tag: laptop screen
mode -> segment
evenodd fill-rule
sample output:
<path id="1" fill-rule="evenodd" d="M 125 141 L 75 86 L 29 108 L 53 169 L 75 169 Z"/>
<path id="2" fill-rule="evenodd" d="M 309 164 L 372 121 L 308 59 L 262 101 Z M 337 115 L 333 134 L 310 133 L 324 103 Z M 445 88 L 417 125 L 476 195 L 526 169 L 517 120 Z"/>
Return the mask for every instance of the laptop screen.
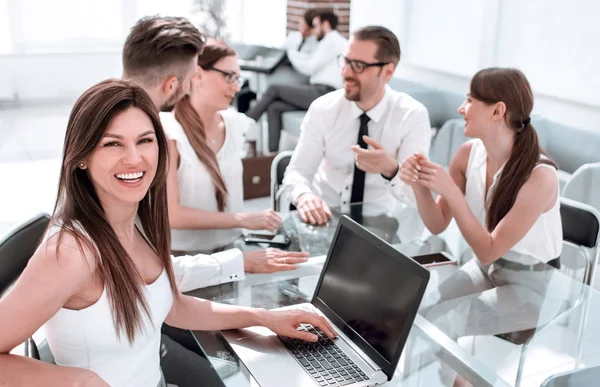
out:
<path id="1" fill-rule="evenodd" d="M 377 358 L 380 357 L 395 368 L 406 340 L 429 278 L 429 271 L 422 267 L 358 225 L 348 219 L 343 219 L 339 226 L 313 302 L 324 304 L 325 308 L 319 308 L 366 353 L 378 364 Z M 339 318 L 330 318 L 331 312 Z M 371 356 L 374 350 L 379 356 Z"/>

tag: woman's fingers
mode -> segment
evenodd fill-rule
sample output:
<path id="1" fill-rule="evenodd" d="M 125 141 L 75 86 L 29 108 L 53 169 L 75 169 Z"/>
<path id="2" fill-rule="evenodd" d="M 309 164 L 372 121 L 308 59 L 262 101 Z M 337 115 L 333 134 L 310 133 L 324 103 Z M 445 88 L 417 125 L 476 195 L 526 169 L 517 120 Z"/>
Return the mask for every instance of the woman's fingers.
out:
<path id="1" fill-rule="evenodd" d="M 437 168 L 433 168 L 428 166 L 424 166 L 419 173 L 421 175 L 425 174 L 426 175 L 433 175 L 437 173 Z"/>
<path id="2" fill-rule="evenodd" d="M 331 325 L 327 321 L 324 317 L 321 316 L 314 313 L 308 313 L 305 318 L 306 322 L 309 323 L 315 327 L 320 329 L 331 339 L 336 338 L 337 334 Z"/>
<path id="3" fill-rule="evenodd" d="M 289 338 L 290 337 L 300 339 L 305 341 L 314 342 L 318 341 L 318 336 L 314 334 L 304 331 L 295 330 L 295 331 L 290 332 Z"/>
<path id="4" fill-rule="evenodd" d="M 413 183 L 417 181 L 419 177 L 418 174 L 413 172 L 406 169 L 402 169 L 400 173 L 400 178 L 406 183 Z"/>

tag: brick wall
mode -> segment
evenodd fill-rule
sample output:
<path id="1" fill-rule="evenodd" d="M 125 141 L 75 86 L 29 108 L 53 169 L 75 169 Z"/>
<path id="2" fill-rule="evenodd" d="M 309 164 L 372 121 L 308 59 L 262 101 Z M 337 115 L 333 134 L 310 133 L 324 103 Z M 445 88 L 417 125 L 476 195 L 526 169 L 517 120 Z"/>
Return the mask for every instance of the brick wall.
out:
<path id="1" fill-rule="evenodd" d="M 287 32 L 297 30 L 297 26 L 298 22 L 302 17 L 305 11 L 310 8 L 331 8 L 338 17 L 339 23 L 337 28 L 344 36 L 348 37 L 349 29 L 350 7 L 350 0 L 287 0 Z"/>

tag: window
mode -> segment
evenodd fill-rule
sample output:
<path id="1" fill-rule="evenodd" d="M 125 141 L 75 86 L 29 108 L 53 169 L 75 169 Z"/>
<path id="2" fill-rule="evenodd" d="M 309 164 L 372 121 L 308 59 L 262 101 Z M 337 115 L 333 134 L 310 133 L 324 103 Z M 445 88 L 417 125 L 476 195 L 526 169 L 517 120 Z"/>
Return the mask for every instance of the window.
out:
<path id="1" fill-rule="evenodd" d="M 478 69 L 481 52 L 485 2 L 480 0 L 456 0 L 452 1 L 436 0 L 412 1 L 408 19 L 404 21 L 408 23 L 406 49 L 406 60 L 411 64 L 439 71 L 470 76 Z"/>
<path id="2" fill-rule="evenodd" d="M 12 31 L 18 33 L 13 38 L 18 47 L 12 49 L 22 53 L 59 52 L 88 52 L 92 50 L 96 52 L 108 49 L 120 48 L 123 36 L 122 31 L 122 0 L 55 0 L 51 1 L 43 0 L 9 0 L 12 6 L 11 15 Z"/>
<path id="3" fill-rule="evenodd" d="M 597 49 L 600 26 L 596 20 L 600 10 L 600 2 L 581 0 L 550 2 L 543 0 L 502 0 L 502 17 L 499 21 L 497 50 L 498 66 L 519 67 L 526 75 L 536 91 L 546 95 L 584 103 L 590 105 L 600 106 L 600 50 Z"/>

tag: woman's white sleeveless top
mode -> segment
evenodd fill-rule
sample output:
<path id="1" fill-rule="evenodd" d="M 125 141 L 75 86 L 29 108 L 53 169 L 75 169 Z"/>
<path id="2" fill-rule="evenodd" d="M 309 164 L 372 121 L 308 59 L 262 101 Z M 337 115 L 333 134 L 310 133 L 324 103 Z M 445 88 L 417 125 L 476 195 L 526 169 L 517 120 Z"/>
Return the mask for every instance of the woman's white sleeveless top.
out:
<path id="1" fill-rule="evenodd" d="M 537 261 L 547 262 L 552 259 L 559 257 L 562 251 L 562 226 L 560 214 L 560 201 L 558 193 L 553 207 L 545 213 L 541 214 L 532 227 L 525 235 L 503 258 L 516 261 L 525 264 L 531 264 Z M 487 153 L 483 142 L 479 139 L 473 139 L 466 172 L 466 185 L 465 198 L 469 207 L 480 223 L 486 227 L 486 217 L 487 211 L 485 186 L 486 188 L 486 181 Z M 503 169 L 502 166 L 495 175 L 486 196 L 489 200 Z M 549 168 L 556 172 L 555 168 L 546 164 L 539 164 L 534 168 Z"/>
<path id="2" fill-rule="evenodd" d="M 180 159 L 178 170 L 179 197 L 181 206 L 189 207 L 214 212 L 218 211 L 214 185 L 211 177 L 205 166 L 201 163 L 183 130 L 182 126 L 176 121 L 173 114 L 161 113 L 161 121 L 169 138 L 176 140 Z M 251 123 L 250 119 L 246 116 L 233 110 L 220 111 L 225 125 L 225 141 L 216 156 L 220 171 L 228 190 L 226 212 L 234 213 L 243 212 L 243 175 L 242 156 L 244 140 L 244 136 Z M 213 229 L 193 230 L 171 229 L 172 249 L 180 251 L 201 251 L 208 252 L 228 245 L 241 235 L 241 229 Z"/>
<path id="3" fill-rule="evenodd" d="M 138 330 L 131 346 L 124 331 L 118 339 L 113 321 L 113 313 L 105 288 L 97 302 L 86 308 L 79 310 L 73 310 L 62 308 L 44 325 L 45 332 L 50 349 L 58 365 L 78 367 L 92 370 L 113 387 L 140 387 L 157 386 L 161 379 L 160 361 L 159 354 L 161 338 L 161 326 L 170 310 L 173 302 L 173 296 L 166 272 L 163 270 L 155 282 L 144 287 L 151 318 L 151 322 L 143 312 L 144 330 Z M 46 240 L 59 231 L 58 227 L 47 233 Z M 144 235 L 142 228 L 138 226 L 139 231 Z"/>

